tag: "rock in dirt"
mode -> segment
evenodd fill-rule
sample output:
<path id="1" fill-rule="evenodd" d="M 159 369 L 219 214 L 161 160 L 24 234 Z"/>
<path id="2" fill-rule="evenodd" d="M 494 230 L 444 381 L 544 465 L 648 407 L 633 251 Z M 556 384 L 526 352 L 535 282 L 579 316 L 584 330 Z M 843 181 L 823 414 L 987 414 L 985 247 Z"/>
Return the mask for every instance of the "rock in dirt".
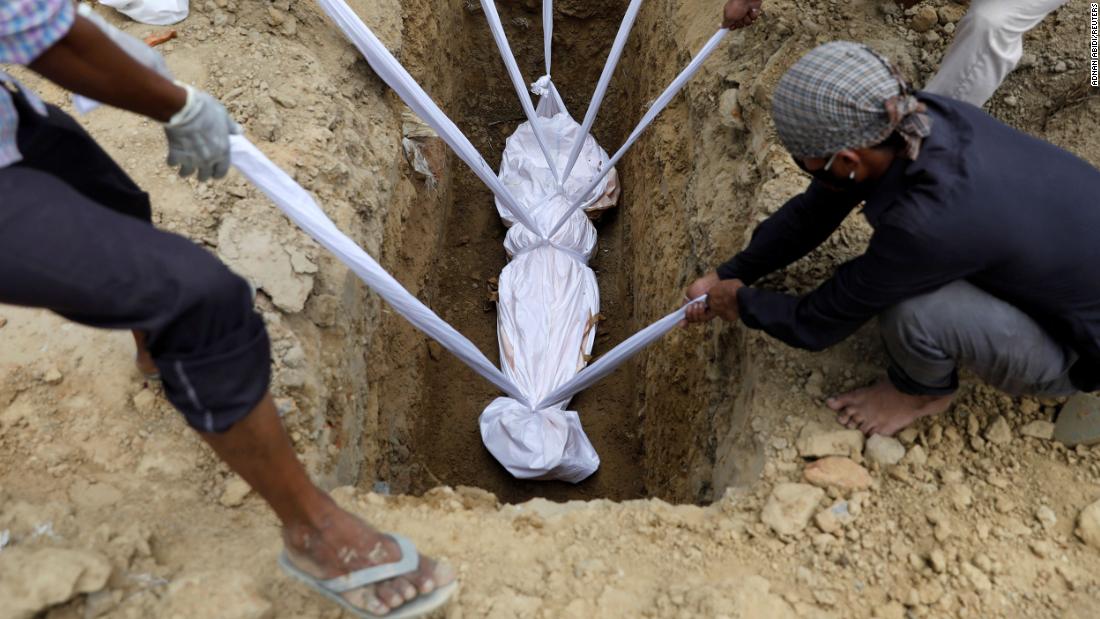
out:
<path id="1" fill-rule="evenodd" d="M 928 457 L 924 448 L 919 445 L 915 445 L 908 450 L 908 451 L 901 461 L 904 463 L 909 464 L 922 466 L 927 463 Z"/>
<path id="2" fill-rule="evenodd" d="M 30 619 L 49 607 L 66 602 L 78 594 L 95 592 L 104 588 L 111 573 L 111 566 L 103 556 L 89 551 L 55 548 L 24 549 L 16 547 L 4 550 L 0 555 L 0 619 Z"/>
<path id="3" fill-rule="evenodd" d="M 745 125 L 739 101 L 739 89 L 733 88 L 723 92 L 719 99 L 719 122 L 725 127 L 741 131 L 745 129 Z"/>
<path id="4" fill-rule="evenodd" d="M 825 493 L 819 488 L 807 484 L 793 483 L 785 483 L 775 486 L 761 514 L 761 520 L 779 535 L 795 535 L 804 529 Z"/>
<path id="5" fill-rule="evenodd" d="M 808 430 L 804 431 L 797 441 L 796 445 L 800 456 L 807 458 L 816 458 L 830 456 L 844 456 L 856 458 L 860 458 L 863 450 L 863 434 L 857 430 L 823 431 Z"/>
<path id="6" fill-rule="evenodd" d="M 976 592 L 983 593 L 992 590 L 992 584 L 987 575 L 975 566 L 967 563 L 960 564 L 960 570 L 965 577 L 969 580 L 972 587 Z"/>
<path id="7" fill-rule="evenodd" d="M 251 488 L 244 480 L 239 477 L 234 475 L 226 482 L 225 487 L 219 501 L 224 507 L 237 507 L 243 504 L 244 500 L 250 492 Z"/>
<path id="8" fill-rule="evenodd" d="M 905 619 L 906 615 L 906 609 L 904 605 L 899 602 L 893 601 L 873 610 L 875 619 Z"/>
<path id="9" fill-rule="evenodd" d="M 1096 501 L 1083 509 L 1079 515 L 1077 524 L 1076 535 L 1088 545 L 1100 550 L 1100 501 Z"/>
<path id="10" fill-rule="evenodd" d="M 1003 416 L 998 415 L 985 431 L 985 438 L 995 445 L 1007 445 L 1012 441 L 1013 435 L 1012 430 L 1008 423 Z"/>
<path id="11" fill-rule="evenodd" d="M 908 427 L 899 432 L 897 435 L 898 440 L 907 445 L 912 445 L 916 440 L 919 435 L 919 431 L 913 427 Z"/>
<path id="12" fill-rule="evenodd" d="M 148 414 L 153 411 L 157 401 L 156 394 L 148 389 L 143 389 L 133 396 L 132 401 L 134 407 L 139 413 Z"/>
<path id="13" fill-rule="evenodd" d="M 944 552 L 941 549 L 937 548 L 932 550 L 929 556 L 929 563 L 935 572 L 939 574 L 943 573 L 946 569 L 947 563 Z"/>
<path id="14" fill-rule="evenodd" d="M 1039 403 L 1034 399 L 1030 398 L 1026 398 L 1021 400 L 1019 407 L 1020 412 L 1026 416 L 1031 416 L 1037 414 L 1041 408 Z"/>
<path id="15" fill-rule="evenodd" d="M 163 619 L 269 619 L 273 616 L 271 604 L 261 596 L 252 578 L 242 572 L 232 571 L 220 571 L 191 574 L 173 580 L 157 610 L 156 616 Z"/>
<path id="16" fill-rule="evenodd" d="M 913 16 L 911 22 L 911 27 L 914 31 L 922 33 L 927 32 L 939 22 L 939 15 L 934 7 L 927 5 L 922 5 Z"/>
<path id="17" fill-rule="evenodd" d="M 1019 432 L 1022 436 L 1034 438 L 1042 440 L 1052 440 L 1054 433 L 1055 425 L 1051 422 L 1040 420 L 1036 420 L 1026 424 L 1020 428 Z"/>
<path id="18" fill-rule="evenodd" d="M 938 13 L 940 24 L 956 23 L 960 21 L 967 11 L 967 7 L 959 4 L 949 3 L 939 8 Z"/>
<path id="19" fill-rule="evenodd" d="M 879 435 L 872 435 L 866 442 L 864 453 L 865 458 L 869 461 L 877 463 L 881 466 L 888 466 L 896 464 L 904 457 L 906 451 L 904 446 L 896 439 Z"/>
<path id="20" fill-rule="evenodd" d="M 950 500 L 955 509 L 959 511 L 963 511 L 967 509 L 972 505 L 973 497 L 973 493 L 969 486 L 962 483 L 954 483 L 949 485 L 947 492 Z"/>
<path id="21" fill-rule="evenodd" d="M 1039 507 L 1036 511 L 1035 516 L 1045 530 L 1050 530 L 1057 524 L 1057 516 L 1053 509 L 1045 505 Z"/>
<path id="22" fill-rule="evenodd" d="M 44 371 L 41 376 L 42 381 L 48 384 L 54 385 L 60 383 L 64 377 L 58 368 L 51 366 Z"/>
<path id="23" fill-rule="evenodd" d="M 848 458 L 838 457 L 827 457 L 810 463 L 804 470 L 804 478 L 810 483 L 816 486 L 825 488 L 834 487 L 847 491 L 861 490 L 871 487 L 873 479 L 866 469 Z"/>
<path id="24" fill-rule="evenodd" d="M 1036 557 L 1042 559 L 1050 559 L 1055 553 L 1054 547 L 1051 543 L 1041 540 L 1031 540 L 1028 544 L 1029 548 Z"/>
<path id="25" fill-rule="evenodd" d="M 814 517 L 814 521 L 821 530 L 826 533 L 835 533 L 845 526 L 854 521 L 855 517 L 850 510 L 848 501 L 838 500 L 830 507 L 817 513 Z"/>
<path id="26" fill-rule="evenodd" d="M 288 313 L 301 312 L 314 287 L 314 274 L 319 269 L 313 259 L 314 250 L 310 241 L 305 240 L 264 203 L 257 202 L 245 208 L 240 208 L 224 218 L 218 231 L 218 252 L 220 257 L 235 271 L 266 292 L 279 309 Z"/>
<path id="27" fill-rule="evenodd" d="M 824 388 L 824 375 L 819 370 L 814 370 L 806 381 L 804 388 L 807 394 L 816 399 L 821 399 L 825 397 Z"/>
<path id="28" fill-rule="evenodd" d="M 434 340 L 428 340 L 427 345 L 428 349 L 430 358 L 434 361 L 439 361 L 443 356 L 443 349 L 441 345 Z"/>

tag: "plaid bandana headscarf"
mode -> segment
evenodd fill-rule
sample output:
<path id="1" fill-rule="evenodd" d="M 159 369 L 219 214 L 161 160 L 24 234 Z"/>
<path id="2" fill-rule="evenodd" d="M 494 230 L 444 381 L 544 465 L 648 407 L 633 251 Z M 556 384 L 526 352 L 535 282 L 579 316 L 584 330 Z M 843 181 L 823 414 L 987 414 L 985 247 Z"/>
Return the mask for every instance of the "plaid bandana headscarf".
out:
<path id="1" fill-rule="evenodd" d="M 866 46 L 850 42 L 839 41 L 824 44 L 812 50 L 795 63 L 781 79 L 773 97 L 772 112 L 780 140 L 792 155 L 798 158 L 826 158 L 841 150 L 874 146 L 882 142 L 897 130 L 906 143 L 903 154 L 914 161 L 919 154 L 922 140 L 931 133 L 931 120 L 925 113 L 925 105 L 917 100 L 910 86 L 893 65 Z"/>

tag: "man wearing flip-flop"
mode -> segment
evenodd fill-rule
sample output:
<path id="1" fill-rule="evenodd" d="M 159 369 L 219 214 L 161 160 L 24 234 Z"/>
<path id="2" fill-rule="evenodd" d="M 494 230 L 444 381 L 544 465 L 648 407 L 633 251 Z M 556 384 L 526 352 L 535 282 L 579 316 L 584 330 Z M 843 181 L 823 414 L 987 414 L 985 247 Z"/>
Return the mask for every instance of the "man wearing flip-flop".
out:
<path id="1" fill-rule="evenodd" d="M 939 70 L 925 87 L 924 91 L 964 101 L 980 107 L 984 105 L 1004 80 L 1016 67 L 1023 55 L 1023 36 L 1052 12 L 1069 0 L 969 0 L 970 8 L 958 25 L 952 43 L 942 59 Z M 761 14 L 763 0 L 728 0 L 723 9 L 723 26 L 729 28 L 739 28 L 751 25 Z M 918 4 L 921 0 L 895 0 L 905 8 Z"/>
<path id="2" fill-rule="evenodd" d="M 688 321 L 738 320 L 795 347 L 819 351 L 843 340 L 876 316 L 890 361 L 887 378 L 876 385 L 828 399 L 841 424 L 872 434 L 891 435 L 923 416 L 938 414 L 948 407 L 958 384 L 958 367 L 967 366 L 986 382 L 1010 394 L 1063 395 L 1100 389 L 1100 279 L 1091 268 L 1100 260 L 1095 234 L 1100 228 L 1100 171 L 1070 153 L 1011 128 L 968 103 L 911 89 L 891 64 L 863 45 L 836 41 L 816 48 L 797 61 L 779 81 L 771 105 L 778 138 L 813 182 L 757 228 L 747 248 L 688 288 L 688 299 L 708 295 L 707 305 L 694 303 L 687 311 Z M 812 252 L 859 205 L 874 231 L 864 254 L 840 266 L 833 276 L 807 295 L 794 296 L 751 286 L 762 277 Z"/>
<path id="3" fill-rule="evenodd" d="M 443 605 L 457 587 L 452 569 L 420 556 L 411 543 L 397 536 L 384 536 L 338 506 L 310 481 L 286 436 L 269 393 L 270 344 L 260 316 L 253 310 L 250 286 L 206 251 L 183 238 L 152 227 L 148 197 L 75 121 L 0 71 L 0 303 L 45 308 L 85 325 L 139 332 L 162 379 L 166 396 L 217 454 L 267 501 L 282 523 L 286 553 L 281 562 L 287 571 L 358 617 L 418 617 Z M 77 15 L 71 0 L 7 0 L 0 4 L 0 63 L 23 64 L 66 89 L 163 123 L 169 150 L 168 163 L 203 180 L 225 176 L 229 166 L 229 136 L 239 130 L 222 105 L 206 93 L 166 78 L 167 70 L 159 54 L 91 14 Z"/>

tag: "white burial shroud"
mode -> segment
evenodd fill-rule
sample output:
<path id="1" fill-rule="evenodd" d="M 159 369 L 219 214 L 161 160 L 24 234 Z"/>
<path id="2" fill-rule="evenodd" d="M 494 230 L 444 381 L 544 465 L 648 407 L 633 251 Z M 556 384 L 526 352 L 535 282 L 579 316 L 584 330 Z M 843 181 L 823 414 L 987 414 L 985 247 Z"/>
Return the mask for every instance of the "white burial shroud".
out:
<path id="1" fill-rule="evenodd" d="M 154 25 L 170 25 L 181 21 L 187 17 L 189 12 L 189 0 L 99 0 L 100 4 L 113 8 L 134 20 L 142 23 Z"/>
<path id="2" fill-rule="evenodd" d="M 517 221 L 501 203 L 496 208 L 509 229 L 504 245 L 511 259 L 499 279 L 498 328 L 501 369 L 534 404 L 574 377 L 585 366 L 592 350 L 599 311 L 599 292 L 595 274 L 587 264 L 596 248 L 597 232 L 586 213 L 615 207 L 620 191 L 614 169 L 584 199 L 585 209 L 574 209 L 548 244 Z M 568 399 L 534 411 L 509 397 L 495 399 L 479 417 L 483 444 L 514 477 L 526 479 L 558 479 L 577 483 L 598 470 L 600 459 L 584 432 L 577 412 L 566 410 Z M 541 229 L 550 231 L 609 164 L 609 157 L 592 136 L 583 133 L 583 147 L 562 194 L 529 122 L 524 122 L 507 141 L 498 178 Z M 552 91 L 541 98 L 536 116 L 549 156 L 554 160 L 558 178 L 562 176 L 574 145 L 583 130 Z"/>

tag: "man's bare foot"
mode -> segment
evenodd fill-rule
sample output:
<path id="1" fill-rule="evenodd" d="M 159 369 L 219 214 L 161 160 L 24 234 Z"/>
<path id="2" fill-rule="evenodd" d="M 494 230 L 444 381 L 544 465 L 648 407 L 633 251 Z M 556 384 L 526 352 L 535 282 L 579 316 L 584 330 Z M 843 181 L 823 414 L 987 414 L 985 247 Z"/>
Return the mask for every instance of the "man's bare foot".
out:
<path id="1" fill-rule="evenodd" d="M 299 569 L 317 578 L 328 579 L 373 566 L 400 561 L 402 557 L 399 547 L 393 541 L 351 514 L 333 505 L 330 511 L 318 520 L 318 524 L 295 526 L 284 529 L 284 539 L 289 560 Z M 417 572 L 345 593 L 343 597 L 348 603 L 377 615 L 384 615 L 417 598 L 449 584 L 455 580 L 455 571 L 448 564 L 439 564 L 421 555 Z"/>
<path id="2" fill-rule="evenodd" d="M 837 412 L 838 422 L 851 429 L 858 429 L 867 435 L 877 434 L 885 436 L 891 436 L 910 425 L 919 418 L 945 412 L 950 405 L 953 396 L 917 396 L 905 394 L 899 391 L 888 380 L 884 379 L 870 387 L 859 389 L 827 399 L 827 406 Z"/>

